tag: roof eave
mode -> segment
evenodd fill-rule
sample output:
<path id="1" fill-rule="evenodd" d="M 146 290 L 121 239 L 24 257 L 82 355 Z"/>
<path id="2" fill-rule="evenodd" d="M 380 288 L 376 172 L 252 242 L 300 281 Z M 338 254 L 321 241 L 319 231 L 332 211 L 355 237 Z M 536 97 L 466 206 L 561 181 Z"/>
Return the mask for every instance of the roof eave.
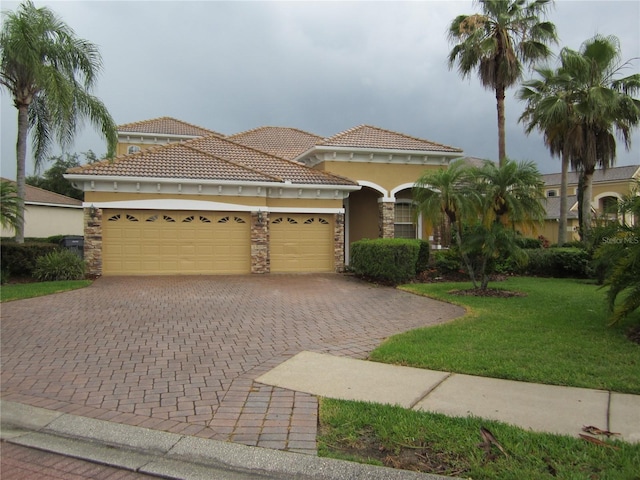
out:
<path id="1" fill-rule="evenodd" d="M 88 175 L 68 173 L 63 175 L 67 180 L 71 181 L 75 188 L 85 191 L 87 190 L 79 187 L 79 182 L 85 183 L 87 182 L 95 187 L 96 182 L 114 182 L 117 191 L 117 183 L 135 184 L 190 185 L 244 187 L 280 188 L 285 189 L 322 190 L 337 190 L 349 192 L 358 190 L 362 187 L 356 184 L 344 184 L 296 183 L 289 181 L 276 182 L 262 181 L 253 181 L 210 179 L 173 178 L 159 177 L 140 177 L 109 175 Z"/>
<path id="2" fill-rule="evenodd" d="M 293 160 L 300 162 L 305 158 L 312 155 L 335 152 L 338 153 L 350 153 L 386 155 L 407 155 L 419 157 L 431 156 L 458 158 L 463 155 L 463 150 L 450 152 L 441 150 L 419 150 L 397 149 L 362 147 L 329 146 L 317 145 L 294 158 Z"/>

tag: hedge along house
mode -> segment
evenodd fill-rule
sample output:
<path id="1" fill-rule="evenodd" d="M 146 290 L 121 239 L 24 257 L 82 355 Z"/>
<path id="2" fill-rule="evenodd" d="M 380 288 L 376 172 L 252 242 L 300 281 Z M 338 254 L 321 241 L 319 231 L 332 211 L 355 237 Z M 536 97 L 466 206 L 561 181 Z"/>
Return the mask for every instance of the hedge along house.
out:
<path id="1" fill-rule="evenodd" d="M 85 192 L 85 257 L 92 275 L 171 274 L 222 274 L 341 271 L 348 256 L 348 243 L 361 238 L 394 237 L 423 238 L 428 228 L 411 215 L 411 187 L 426 168 L 446 168 L 450 159 L 460 156 L 460 150 L 370 126 L 357 127 L 327 139 L 292 128 L 264 127 L 228 137 L 169 118 L 163 118 L 119 126 L 118 158 L 68 170 L 66 178 Z"/>

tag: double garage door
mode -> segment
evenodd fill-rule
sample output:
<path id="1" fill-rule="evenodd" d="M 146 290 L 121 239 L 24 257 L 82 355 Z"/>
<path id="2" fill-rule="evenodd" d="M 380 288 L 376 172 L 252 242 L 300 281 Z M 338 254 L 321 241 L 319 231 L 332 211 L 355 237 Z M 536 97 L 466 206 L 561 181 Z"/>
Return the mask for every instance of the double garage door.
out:
<path id="1" fill-rule="evenodd" d="M 227 274 L 245 274 L 251 272 L 251 239 L 250 214 L 242 212 L 161 211 L 143 210 L 105 210 L 103 214 L 103 275 Z M 333 272 L 333 218 L 329 215 L 291 214 L 271 214 L 269 247 L 272 272 Z"/>

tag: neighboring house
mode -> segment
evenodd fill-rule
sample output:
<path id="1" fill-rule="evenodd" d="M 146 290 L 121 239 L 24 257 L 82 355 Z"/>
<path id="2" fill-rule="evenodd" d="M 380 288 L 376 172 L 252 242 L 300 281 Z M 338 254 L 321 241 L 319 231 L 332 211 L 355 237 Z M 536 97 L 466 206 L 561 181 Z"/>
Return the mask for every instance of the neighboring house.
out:
<path id="1" fill-rule="evenodd" d="M 69 170 L 65 177 L 85 193 L 85 256 L 91 274 L 217 274 L 341 271 L 348 260 L 348 243 L 362 238 L 393 237 L 426 238 L 430 233 L 429 228 L 414 217 L 411 196 L 412 185 L 427 168 L 447 168 L 449 161 L 462 155 L 459 149 L 364 124 L 326 139 L 294 128 L 263 127 L 227 137 L 168 117 L 119 126 L 119 157 Z"/>
<path id="2" fill-rule="evenodd" d="M 83 210 L 82 201 L 29 185 L 25 185 L 25 237 L 38 238 L 44 238 L 57 235 L 69 235 L 82 236 L 84 231 Z M 2 228 L 1 237 L 15 237 L 15 230 Z"/>
<path id="3" fill-rule="evenodd" d="M 591 201 L 592 212 L 596 218 L 622 221 L 618 218 L 617 209 L 618 201 L 631 193 L 636 181 L 640 180 L 640 165 L 625 166 L 609 168 L 605 170 L 596 170 L 593 177 L 593 197 Z M 557 223 L 559 219 L 560 203 L 560 193 L 561 173 L 542 175 L 545 184 L 546 208 L 547 213 L 544 226 L 538 233 L 542 235 L 552 243 L 556 243 L 558 238 L 558 228 Z M 578 207 L 577 202 L 578 176 L 577 172 L 568 172 L 568 220 L 567 225 L 568 241 L 579 240 L 578 227 Z M 625 219 L 626 223 L 633 224 L 635 219 L 629 217 Z"/>

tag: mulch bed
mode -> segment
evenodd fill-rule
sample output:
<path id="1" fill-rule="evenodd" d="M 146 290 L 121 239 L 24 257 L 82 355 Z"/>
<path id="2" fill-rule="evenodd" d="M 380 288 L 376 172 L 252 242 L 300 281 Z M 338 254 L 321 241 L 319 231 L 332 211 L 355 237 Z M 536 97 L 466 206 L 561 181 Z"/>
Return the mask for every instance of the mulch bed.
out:
<path id="1" fill-rule="evenodd" d="M 448 293 L 461 296 L 473 296 L 486 297 L 501 298 L 524 297 L 528 296 L 524 292 L 510 291 L 501 289 L 489 288 L 484 289 L 478 288 L 473 289 L 459 290 L 453 290 Z"/>

